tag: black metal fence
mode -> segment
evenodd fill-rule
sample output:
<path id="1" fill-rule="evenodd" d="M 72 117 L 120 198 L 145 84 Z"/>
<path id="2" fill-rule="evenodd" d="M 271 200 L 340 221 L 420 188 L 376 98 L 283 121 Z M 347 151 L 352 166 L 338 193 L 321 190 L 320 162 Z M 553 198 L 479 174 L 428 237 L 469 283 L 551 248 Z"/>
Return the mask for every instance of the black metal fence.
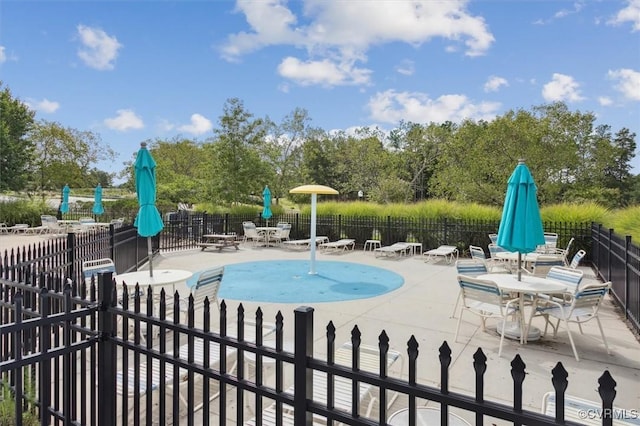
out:
<path id="1" fill-rule="evenodd" d="M 612 229 L 606 229 L 598 224 L 593 224 L 592 229 L 592 241 L 593 239 L 591 258 L 596 271 L 603 280 L 612 282 L 611 294 L 623 309 L 626 318 L 631 324 L 636 333 L 640 333 L 640 247 L 632 243 L 630 236 L 622 237 L 614 233 Z"/>
<path id="2" fill-rule="evenodd" d="M 12 320 L 0 326 L 0 376 L 11 390 L 16 425 L 26 416 L 38 417 L 40 424 L 114 425 L 119 424 L 200 424 L 242 424 L 252 418 L 256 425 L 261 425 L 264 414 L 271 409 L 278 418 L 287 417 L 297 424 L 311 424 L 314 418 L 354 425 L 387 424 L 387 401 L 399 394 L 410 412 L 409 423 L 416 424 L 415 409 L 419 402 L 427 400 L 437 403 L 441 411 L 441 424 L 448 425 L 448 411 L 453 408 L 474 413 L 475 423 L 479 425 L 500 419 L 519 424 L 554 425 L 578 425 L 564 419 L 564 393 L 568 384 L 568 373 L 559 362 L 552 371 L 550 379 L 558 401 L 555 419 L 522 408 L 526 365 L 518 354 L 512 361 L 513 403 L 509 405 L 486 400 L 483 392 L 488 359 L 480 348 L 474 355 L 475 396 L 449 391 L 449 367 L 453 354 L 445 341 L 440 348 L 440 387 L 430 386 L 417 382 L 419 346 L 415 337 L 411 337 L 402 353 L 406 360 L 406 371 L 389 371 L 385 361 L 390 349 L 390 339 L 383 330 L 377 344 L 379 367 L 370 371 L 360 368 L 362 335 L 356 325 L 350 334 L 351 361 L 343 364 L 335 362 L 336 346 L 335 328 L 331 322 L 326 327 L 326 358 L 314 358 L 313 308 L 301 307 L 294 311 L 294 352 L 283 350 L 283 316 L 279 312 L 275 318 L 275 347 L 265 345 L 262 337 L 265 325 L 260 308 L 255 315 L 255 343 L 245 338 L 246 323 L 242 306 L 238 308 L 236 337 L 230 337 L 225 303 L 221 305 L 218 330 L 212 331 L 213 316 L 207 300 L 200 311 L 190 298 L 186 318 L 180 318 L 179 310 L 173 311 L 174 319 L 166 319 L 170 305 L 161 292 L 159 304 L 151 291 L 147 294 L 142 314 L 140 297 L 135 299 L 133 311 L 117 304 L 115 284 L 109 273 L 99 275 L 99 283 L 88 288 L 83 283 L 80 297 L 72 297 L 70 285 L 57 292 L 0 279 L 3 293 L 11 293 L 11 300 L 0 305 Z M 611 426 L 616 383 L 608 372 L 603 372 L 598 387 L 604 415 L 603 424 Z M 379 402 L 370 417 L 364 417 L 358 389 L 364 385 L 372 387 Z M 351 383 L 351 408 L 347 410 L 333 406 L 338 379 Z M 326 377 L 326 400 L 313 399 L 316 374 Z M 262 374 L 263 363 L 270 359 L 275 363 L 275 386 L 268 385 Z M 244 369 L 245 354 L 254 354 L 256 373 L 252 376 Z M 295 392 L 285 392 L 284 371 L 291 371 Z M 196 362 L 194 348 L 198 339 L 206 349 L 202 359 Z M 28 308 L 23 305 L 26 294 L 37 294 L 36 304 Z M 58 289 L 63 280 L 52 275 L 45 282 Z M 253 402 L 253 415 L 245 416 L 245 404 Z M 236 407 L 235 414 L 228 409 L 233 403 Z M 202 327 L 196 327 L 196 318 L 201 320 Z M 155 305 L 160 315 L 153 315 Z"/>
<path id="3" fill-rule="evenodd" d="M 384 246 L 398 241 L 421 242 L 425 250 L 445 244 L 457 246 L 463 252 L 471 244 L 487 248 L 489 242 L 488 233 L 497 233 L 499 222 L 482 220 L 430 219 L 403 217 L 373 217 L 330 215 L 318 215 L 316 223 L 316 234 L 326 236 L 332 241 L 343 238 L 351 238 L 356 240 L 356 245 L 362 247 L 367 239 L 379 239 Z M 213 233 L 234 233 L 241 236 L 243 232 L 242 222 L 251 220 L 261 227 L 267 222 L 259 216 L 222 214 L 190 213 L 184 211 L 165 215 L 165 228 L 161 236 L 160 249 L 169 250 L 195 248 L 202 239 L 202 235 Z M 558 247 L 566 247 L 571 237 L 575 238 L 572 252 L 583 248 L 589 253 L 591 245 L 591 223 L 574 223 L 544 222 L 544 231 L 559 233 Z M 268 223 L 288 222 L 291 226 L 290 239 L 304 239 L 310 237 L 310 216 L 296 213 L 273 216 Z"/>
<path id="4" fill-rule="evenodd" d="M 274 405 L 277 419 L 291 415 L 297 424 L 307 424 L 314 416 L 348 424 L 369 425 L 385 422 L 385 403 L 393 392 L 400 394 L 412 413 L 418 399 L 439 403 L 443 414 L 451 407 L 475 413 L 476 425 L 498 418 L 520 424 L 563 424 L 563 396 L 569 375 L 559 363 L 549 379 L 558 396 L 556 420 L 522 409 L 523 385 L 526 374 L 525 362 L 517 355 L 512 362 L 514 400 L 509 406 L 485 400 L 483 390 L 487 359 L 481 349 L 474 356 L 476 391 L 474 397 L 448 391 L 451 352 L 445 341 L 440 349 L 441 383 L 439 388 L 417 383 L 418 340 L 411 338 L 402 352 L 408 368 L 392 374 L 381 361 L 378 371 L 363 371 L 359 366 L 360 333 L 357 327 L 352 331 L 353 356 L 350 365 L 337 364 L 332 357 L 336 347 L 333 324 L 327 324 L 326 359 L 313 358 L 313 311 L 303 307 L 296 310 L 294 352 L 283 350 L 283 316 L 276 315 L 275 350 L 260 339 L 264 323 L 260 309 L 256 313 L 255 343 L 244 338 L 245 321 L 242 307 L 238 308 L 237 336 L 228 335 L 226 305 L 222 303 L 217 331 L 212 325 L 214 316 L 208 304 L 198 308 L 190 302 L 184 318 L 178 300 L 166 301 L 164 293 L 128 298 L 128 294 L 140 295 L 140 291 L 117 290 L 108 273 L 100 277 L 100 285 L 86 284 L 79 274 L 81 261 L 101 257 L 113 257 L 118 273 L 135 269 L 146 257 L 146 241 L 136 236 L 135 228 L 128 227 L 77 234 L 4 253 L 0 266 L 0 377 L 15 401 L 16 423 L 33 412 L 41 424 L 138 424 L 142 422 L 192 423 L 198 415 L 204 424 L 227 420 L 227 403 L 236 405 L 235 422 L 245 422 L 244 402 L 251 401 L 258 425 L 262 414 Z M 638 247 L 595 224 L 588 229 L 593 242 L 592 259 L 601 277 L 614 281 L 613 297 L 624 306 L 629 319 L 638 328 Z M 491 223 L 478 224 L 482 229 L 474 231 L 471 223 L 443 223 L 439 225 L 417 221 L 371 219 L 366 226 L 381 230 L 382 241 L 407 240 L 412 228 L 417 236 L 433 235 L 425 247 L 454 242 L 471 235 L 479 240 L 496 229 Z M 191 247 L 204 232 L 240 232 L 242 221 L 255 218 L 204 215 L 189 219 L 185 234 L 184 221 L 169 222 L 154 244 L 157 249 Z M 350 381 L 356 396 L 359 384 L 371 384 L 381 402 L 371 418 L 363 417 L 358 399 L 352 402 L 352 410 L 338 410 L 328 401 L 313 401 L 313 370 L 328 375 L 327 394 L 335 394 L 335 378 L 342 377 Z M 338 216 L 319 220 L 319 232 L 334 238 L 345 235 L 369 240 L 372 231 L 353 231 L 361 221 Z M 616 413 L 611 409 L 615 393 L 615 382 L 606 371 L 598 381 L 603 413 Z M 181 346 L 193 347 L 196 338 L 205 344 L 204 361 L 195 363 L 193 350 L 181 356 Z M 302 238 L 308 225 L 306 216 L 294 215 L 278 219 L 292 223 Z M 275 365 L 275 386 L 267 385 L 261 372 L 267 359 Z M 256 374 L 249 376 L 242 361 L 246 354 L 255 354 Z M 284 373 L 293 374 L 295 393 L 284 393 Z M 382 360 L 389 349 L 389 339 L 383 331 L 378 340 Z M 565 234 L 584 239 L 582 227 L 562 226 Z M 197 414 L 180 407 L 184 397 L 187 406 L 203 405 Z M 217 387 L 217 401 L 210 402 L 209 385 Z M 211 341 L 217 349 L 218 364 L 214 366 Z M 611 424 L 611 418 L 604 417 L 603 424 Z M 220 416 L 213 419 L 210 408 Z M 171 381 L 157 379 L 171 376 Z M 228 354 L 231 348 L 235 359 Z"/>

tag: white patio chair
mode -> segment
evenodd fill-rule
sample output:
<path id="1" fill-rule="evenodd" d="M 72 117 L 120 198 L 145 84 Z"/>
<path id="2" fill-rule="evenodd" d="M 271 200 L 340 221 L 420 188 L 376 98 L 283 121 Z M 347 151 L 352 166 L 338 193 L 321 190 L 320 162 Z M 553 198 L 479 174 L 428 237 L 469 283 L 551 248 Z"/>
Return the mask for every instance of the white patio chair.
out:
<path id="1" fill-rule="evenodd" d="M 571 261 L 569 265 L 570 268 L 575 269 L 579 266 L 581 260 L 585 257 L 587 251 L 583 250 L 579 250 L 574 256 Z"/>
<path id="2" fill-rule="evenodd" d="M 498 328 L 500 330 L 504 329 L 507 316 L 511 315 L 516 312 L 519 302 L 519 298 L 511 298 L 507 295 L 503 293 L 495 282 L 488 280 L 483 280 L 473 277 L 458 274 L 457 279 L 461 290 L 462 308 L 457 324 L 454 340 L 457 341 L 462 318 L 465 311 L 472 313 L 480 317 L 483 332 L 486 328 L 486 320 L 489 318 L 497 318 L 502 320 Z M 500 333 L 500 339 L 498 355 L 501 356 L 501 352 L 505 333 Z"/>
<path id="3" fill-rule="evenodd" d="M 277 226 L 277 230 L 269 237 L 269 241 L 272 241 L 276 244 L 280 244 L 284 241 L 289 240 L 289 236 L 291 229 L 291 225 L 284 223 L 280 223 Z"/>
<path id="4" fill-rule="evenodd" d="M 264 242 L 266 245 L 266 236 L 257 232 L 256 225 L 252 222 L 243 222 L 243 228 L 244 234 L 243 241 L 251 243 L 255 246 L 259 242 Z"/>
<path id="5" fill-rule="evenodd" d="M 484 261 L 477 259 L 461 259 L 456 261 L 455 265 L 458 274 L 461 275 L 476 277 L 477 276 L 489 273 L 486 263 Z M 462 289 L 460 289 L 453 310 L 451 317 L 455 318 L 459 302 L 462 298 Z"/>
<path id="6" fill-rule="evenodd" d="M 483 249 L 479 246 L 469 245 L 469 249 L 472 259 L 476 260 L 481 261 L 486 265 L 489 273 L 510 273 L 510 269 L 508 264 L 501 260 L 494 258 L 487 258 L 485 253 Z"/>
<path id="7" fill-rule="evenodd" d="M 572 246 L 575 240 L 576 239 L 572 237 L 569 241 L 566 247 L 567 248 L 560 248 L 556 247 L 555 251 L 551 251 L 551 253 L 556 254 L 563 255 L 564 258 L 565 266 L 569 266 L 570 264 L 568 257 Z"/>
<path id="8" fill-rule="evenodd" d="M 611 281 L 606 283 L 590 283 L 582 286 L 572 298 L 570 302 L 557 302 L 553 300 L 549 300 L 542 306 L 536 306 L 531 315 L 528 327 L 529 329 L 534 316 L 543 316 L 545 319 L 545 328 L 543 334 L 545 336 L 548 324 L 552 326 L 554 333 L 553 337 L 556 338 L 558 329 L 561 323 L 565 324 L 576 361 L 580 360 L 575 345 L 569 325 L 569 323 L 577 323 L 581 334 L 583 335 L 582 324 L 595 318 L 599 328 L 604 345 L 608 354 L 610 354 L 610 352 L 600 320 L 598 315 L 600 306 L 611 285 Z M 551 322 L 551 318 L 558 319 L 555 325 Z"/>
<path id="9" fill-rule="evenodd" d="M 555 266 L 564 266 L 564 260 L 562 256 L 556 255 L 551 255 L 541 254 L 532 262 L 532 271 L 525 269 L 522 270 L 535 276 L 542 277 L 546 277 L 551 268 Z"/>
<path id="10" fill-rule="evenodd" d="M 564 396 L 564 420 L 571 421 L 586 425 L 590 425 L 597 426 L 602 425 L 602 418 L 595 416 L 585 416 L 584 413 L 598 413 L 602 411 L 602 401 L 593 401 L 566 394 Z M 640 425 L 640 420 L 637 414 L 637 410 L 632 410 L 620 408 L 613 406 L 613 426 L 632 425 Z M 542 406 L 542 414 L 549 416 L 555 417 L 556 407 L 556 395 L 554 391 L 545 393 L 543 397 Z"/>

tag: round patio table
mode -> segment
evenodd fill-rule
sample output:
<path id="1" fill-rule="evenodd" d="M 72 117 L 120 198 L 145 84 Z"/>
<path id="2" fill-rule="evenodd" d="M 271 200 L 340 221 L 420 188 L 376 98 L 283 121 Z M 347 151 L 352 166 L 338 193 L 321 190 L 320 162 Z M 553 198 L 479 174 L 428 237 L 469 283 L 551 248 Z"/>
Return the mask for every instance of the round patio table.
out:
<path id="1" fill-rule="evenodd" d="M 441 412 L 440 408 L 432 407 L 416 407 L 416 425 L 441 425 Z M 408 407 L 392 413 L 388 420 L 388 424 L 396 426 L 400 426 L 409 425 L 409 411 Z M 448 412 L 448 424 L 451 426 L 470 426 L 470 423 L 455 414 Z"/>
<path id="2" fill-rule="evenodd" d="M 503 329 L 497 331 L 505 334 L 504 337 L 520 341 L 523 344 L 529 341 L 539 340 L 541 333 L 537 327 L 531 327 L 525 337 L 524 332 L 524 324 L 522 316 L 524 312 L 524 295 L 527 294 L 535 297 L 539 294 L 557 294 L 567 291 L 567 285 L 559 281 L 545 278 L 522 274 L 521 279 L 519 281 L 516 274 L 502 274 L 496 273 L 479 275 L 477 278 L 495 282 L 502 291 L 509 292 L 518 293 L 519 297 L 519 311 L 517 315 L 518 320 L 514 322 L 506 322 Z"/>
<path id="3" fill-rule="evenodd" d="M 124 282 L 128 285 L 132 285 L 139 284 L 140 286 L 163 287 L 171 287 L 172 291 L 171 294 L 175 293 L 175 284 L 185 281 L 192 277 L 193 273 L 191 271 L 174 269 L 161 269 L 157 270 L 154 269 L 152 278 L 148 270 L 119 274 L 115 276 L 116 281 L 120 284 Z"/>

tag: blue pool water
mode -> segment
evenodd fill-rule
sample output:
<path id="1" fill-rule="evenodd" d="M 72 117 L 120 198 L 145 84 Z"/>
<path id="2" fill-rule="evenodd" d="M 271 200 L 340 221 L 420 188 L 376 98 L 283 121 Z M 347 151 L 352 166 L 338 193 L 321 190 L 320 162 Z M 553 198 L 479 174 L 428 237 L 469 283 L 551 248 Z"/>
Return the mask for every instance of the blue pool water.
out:
<path id="1" fill-rule="evenodd" d="M 276 302 L 285 303 L 304 303 L 342 301 L 374 297 L 394 290 L 402 286 L 404 282 L 403 277 L 396 273 L 382 268 L 355 263 L 334 261 L 316 261 L 316 275 L 308 274 L 310 261 L 300 260 L 277 260 L 275 261 L 258 261 L 226 265 L 218 298 L 246 301 Z M 197 279 L 197 273 L 193 279 Z"/>

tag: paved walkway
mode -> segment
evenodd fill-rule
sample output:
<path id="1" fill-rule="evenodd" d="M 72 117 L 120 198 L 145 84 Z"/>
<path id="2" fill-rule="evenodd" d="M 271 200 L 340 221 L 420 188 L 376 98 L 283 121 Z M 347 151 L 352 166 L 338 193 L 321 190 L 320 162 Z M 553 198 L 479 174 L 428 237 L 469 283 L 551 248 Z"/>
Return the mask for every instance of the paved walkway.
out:
<path id="1" fill-rule="evenodd" d="M 406 354 L 406 343 L 413 334 L 419 343 L 418 383 L 438 387 L 440 382 L 439 347 L 446 340 L 452 350 L 449 387 L 451 391 L 474 395 L 473 355 L 480 346 L 488 359 L 485 388 L 485 399 L 511 405 L 513 388 L 510 372 L 510 362 L 519 353 L 528 368 L 524 385 L 523 405 L 527 410 L 539 411 L 544 392 L 552 390 L 551 370 L 560 360 L 569 373 L 567 393 L 591 400 L 598 400 L 598 379 L 606 369 L 617 382 L 616 406 L 636 410 L 640 409 L 640 343 L 624 322 L 620 311 L 609 297 L 601 310 L 601 318 L 612 354 L 607 356 L 595 320 L 583 326 L 584 336 L 574 329 L 574 337 L 581 361 L 575 361 L 566 332 L 561 329 L 556 341 L 549 335 L 540 341 L 521 346 L 518 342 L 505 339 L 502 357 L 497 356 L 499 339 L 495 330 L 482 331 L 478 317 L 465 315 L 457 342 L 454 338 L 457 319 L 450 317 L 458 294 L 455 267 L 443 262 L 425 262 L 422 257 L 376 258 L 372 253 L 359 250 L 336 254 L 317 253 L 317 259 L 356 262 L 386 268 L 402 275 L 406 282 L 399 289 L 377 297 L 352 301 L 315 303 L 315 349 L 318 356 L 324 355 L 326 326 L 331 320 L 336 327 L 337 343 L 349 341 L 352 328 L 357 325 L 365 343 L 376 345 L 379 333 L 384 329 L 390 338 L 390 346 Z M 295 252 L 276 247 L 266 248 L 242 244 L 240 250 L 204 251 L 196 250 L 164 252 L 154 260 L 154 268 L 200 270 L 220 265 L 259 260 L 286 259 L 309 259 L 309 251 Z M 293 340 L 294 309 L 301 304 L 287 304 L 244 302 L 245 317 L 250 318 L 258 307 L 263 309 L 265 321 L 275 321 L 275 315 L 280 311 L 285 318 L 285 339 Z M 0 235 L 0 250 L 29 243 L 45 237 L 15 237 Z M 235 311 L 241 301 L 227 299 L 228 311 L 235 319 Z M 180 285 L 176 288 L 182 296 L 187 294 L 186 286 Z M 403 407 L 400 398 L 390 412 Z M 462 416 L 471 420 L 471 414 L 462 412 Z M 588 275 L 594 274 L 585 268 Z"/>

